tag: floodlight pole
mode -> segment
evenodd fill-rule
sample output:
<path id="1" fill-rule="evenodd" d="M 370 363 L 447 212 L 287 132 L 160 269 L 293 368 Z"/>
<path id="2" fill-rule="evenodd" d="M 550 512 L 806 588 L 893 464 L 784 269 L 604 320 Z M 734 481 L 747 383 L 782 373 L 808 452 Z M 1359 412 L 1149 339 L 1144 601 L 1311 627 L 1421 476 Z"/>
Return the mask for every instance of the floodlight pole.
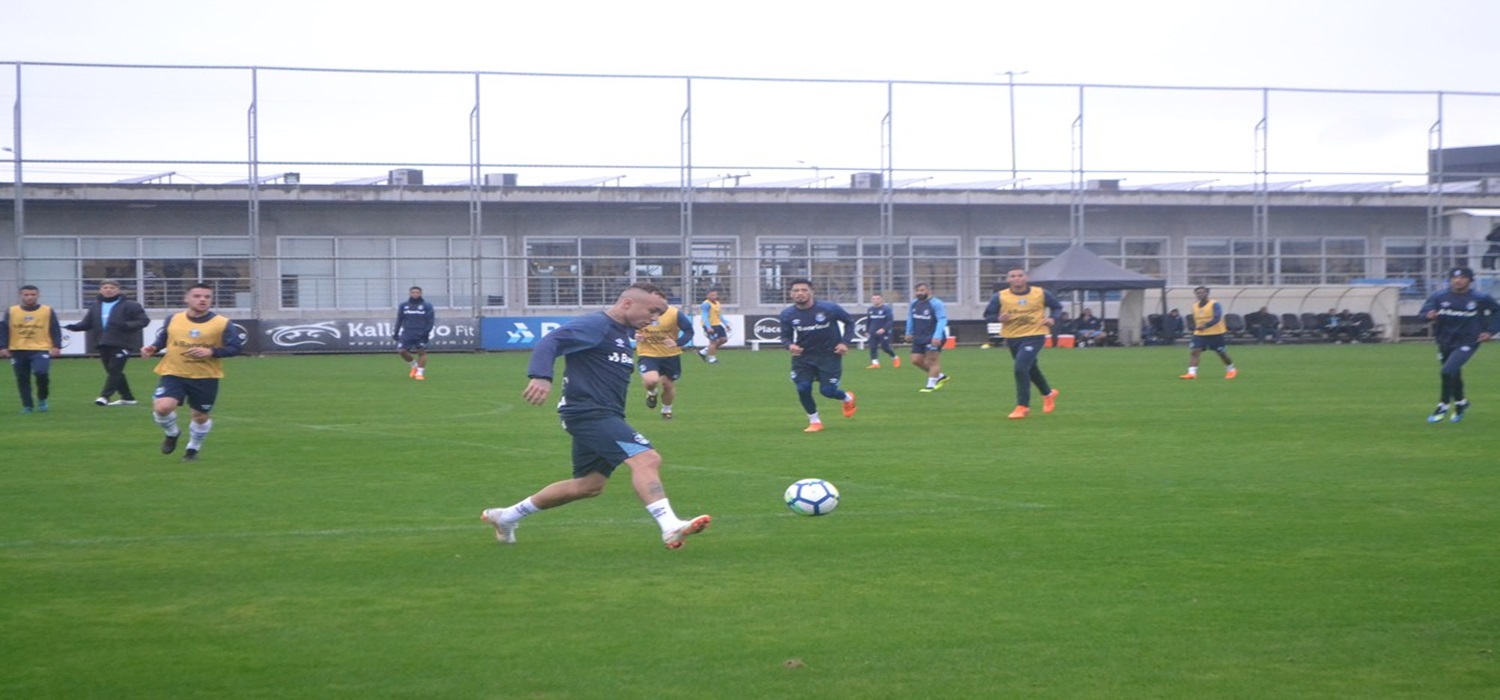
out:
<path id="1" fill-rule="evenodd" d="M 22 76 L 21 63 L 15 65 L 15 85 L 16 95 L 13 107 L 13 147 L 4 149 L 12 153 L 14 170 L 13 193 L 14 197 L 13 214 L 14 230 L 18 256 L 24 257 L 24 244 L 25 226 L 22 139 Z"/>
<path id="2" fill-rule="evenodd" d="M 1015 101 L 1015 76 L 1024 75 L 1029 71 L 1005 71 L 1008 81 L 1009 132 L 1010 140 L 1011 170 L 1012 187 L 1013 189 L 1018 178 L 1017 140 L 1017 131 Z"/>

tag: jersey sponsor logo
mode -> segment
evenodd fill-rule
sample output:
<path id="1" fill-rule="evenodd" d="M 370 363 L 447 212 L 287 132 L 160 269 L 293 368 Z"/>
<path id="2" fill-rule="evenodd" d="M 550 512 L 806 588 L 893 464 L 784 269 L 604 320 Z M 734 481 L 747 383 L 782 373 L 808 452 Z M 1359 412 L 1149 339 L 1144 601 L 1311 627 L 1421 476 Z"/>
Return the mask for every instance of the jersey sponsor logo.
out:
<path id="1" fill-rule="evenodd" d="M 1462 310 L 1445 307 L 1437 311 L 1437 315 L 1446 317 L 1463 318 L 1475 318 L 1478 314 L 1478 309 L 1471 301 L 1466 310 Z"/>

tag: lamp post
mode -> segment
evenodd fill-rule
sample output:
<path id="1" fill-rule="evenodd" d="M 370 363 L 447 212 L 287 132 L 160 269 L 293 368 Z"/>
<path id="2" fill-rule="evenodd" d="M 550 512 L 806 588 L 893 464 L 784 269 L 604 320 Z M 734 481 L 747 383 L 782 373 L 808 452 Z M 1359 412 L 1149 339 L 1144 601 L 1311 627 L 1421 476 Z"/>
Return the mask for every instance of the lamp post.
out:
<path id="1" fill-rule="evenodd" d="M 0 149 L 11 154 L 14 164 L 14 178 L 13 182 L 14 206 L 13 212 L 15 236 L 18 248 L 24 236 L 24 204 L 22 158 L 19 151 L 10 147 L 0 147 Z"/>
<path id="2" fill-rule="evenodd" d="M 802 160 L 796 160 L 797 163 L 805 167 L 813 169 L 814 175 L 813 181 L 811 186 L 815 188 L 821 186 L 820 167 L 817 165 L 808 163 Z"/>
<path id="3" fill-rule="evenodd" d="M 1012 187 L 1015 187 L 1014 181 L 1018 179 L 1017 150 L 1017 131 L 1015 111 L 1015 78 L 1019 75 L 1025 75 L 1029 71 L 1006 71 L 1002 73 L 1008 77 L 1008 96 L 1010 143 L 1011 159 Z"/>

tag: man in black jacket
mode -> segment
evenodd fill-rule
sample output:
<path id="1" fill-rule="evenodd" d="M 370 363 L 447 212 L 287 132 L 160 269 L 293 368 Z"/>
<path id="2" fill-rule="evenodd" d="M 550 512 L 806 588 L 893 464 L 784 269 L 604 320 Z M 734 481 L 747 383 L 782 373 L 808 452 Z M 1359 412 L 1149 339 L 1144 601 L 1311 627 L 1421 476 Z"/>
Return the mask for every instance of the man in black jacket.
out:
<path id="1" fill-rule="evenodd" d="M 127 360 L 143 345 L 142 332 L 150 321 L 142 305 L 123 296 L 118 281 L 106 278 L 99 283 L 99 296 L 79 323 L 65 325 L 66 330 L 87 332 L 88 345 L 96 347 L 107 376 L 99 397 L 93 402 L 100 406 L 121 406 L 137 404 L 124 370 Z M 120 399 L 111 401 L 111 397 L 118 391 Z"/>

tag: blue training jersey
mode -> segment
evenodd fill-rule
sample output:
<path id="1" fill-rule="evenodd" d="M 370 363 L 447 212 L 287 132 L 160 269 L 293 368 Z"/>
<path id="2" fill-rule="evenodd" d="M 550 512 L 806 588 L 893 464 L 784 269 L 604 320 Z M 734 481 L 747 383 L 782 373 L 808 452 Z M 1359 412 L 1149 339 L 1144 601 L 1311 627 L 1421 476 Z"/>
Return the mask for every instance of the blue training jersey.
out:
<path id="1" fill-rule="evenodd" d="M 945 305 L 941 300 L 935 297 L 930 297 L 926 300 L 915 299 L 911 302 L 906 326 L 906 335 L 916 341 L 941 341 L 947 338 L 947 319 Z"/>
<path id="2" fill-rule="evenodd" d="M 871 338 L 875 337 L 877 331 L 884 329 L 888 337 L 894 325 L 892 307 L 883 303 L 880 307 L 872 306 L 868 307 L 866 317 L 867 333 Z"/>
<path id="3" fill-rule="evenodd" d="M 433 306 L 425 300 L 407 300 L 398 307 L 398 312 L 395 324 L 397 333 L 408 338 L 429 338 L 435 324 L 435 311 Z"/>
<path id="4" fill-rule="evenodd" d="M 836 303 L 816 300 L 808 309 L 800 309 L 795 305 L 789 306 L 779 314 L 782 342 L 788 345 L 795 344 L 803 348 L 804 356 L 820 354 L 833 355 L 835 346 L 841 343 L 848 344 L 853 337 L 854 323 L 846 310 Z"/>
<path id="5" fill-rule="evenodd" d="M 1491 295 L 1471 290 L 1462 294 L 1446 290 L 1435 293 L 1426 300 L 1418 314 L 1424 317 L 1430 311 L 1436 311 L 1437 315 L 1434 321 L 1434 337 L 1439 347 L 1453 347 L 1476 344 L 1480 333 L 1500 334 L 1500 304 Z"/>
<path id="6" fill-rule="evenodd" d="M 574 318 L 550 332 L 535 344 L 528 367 L 528 377 L 552 380 L 557 356 L 565 357 L 561 398 L 557 410 L 564 418 L 606 415 L 625 416 L 625 403 L 634 368 L 634 355 L 631 343 L 635 330 L 617 322 L 601 311 Z"/>

